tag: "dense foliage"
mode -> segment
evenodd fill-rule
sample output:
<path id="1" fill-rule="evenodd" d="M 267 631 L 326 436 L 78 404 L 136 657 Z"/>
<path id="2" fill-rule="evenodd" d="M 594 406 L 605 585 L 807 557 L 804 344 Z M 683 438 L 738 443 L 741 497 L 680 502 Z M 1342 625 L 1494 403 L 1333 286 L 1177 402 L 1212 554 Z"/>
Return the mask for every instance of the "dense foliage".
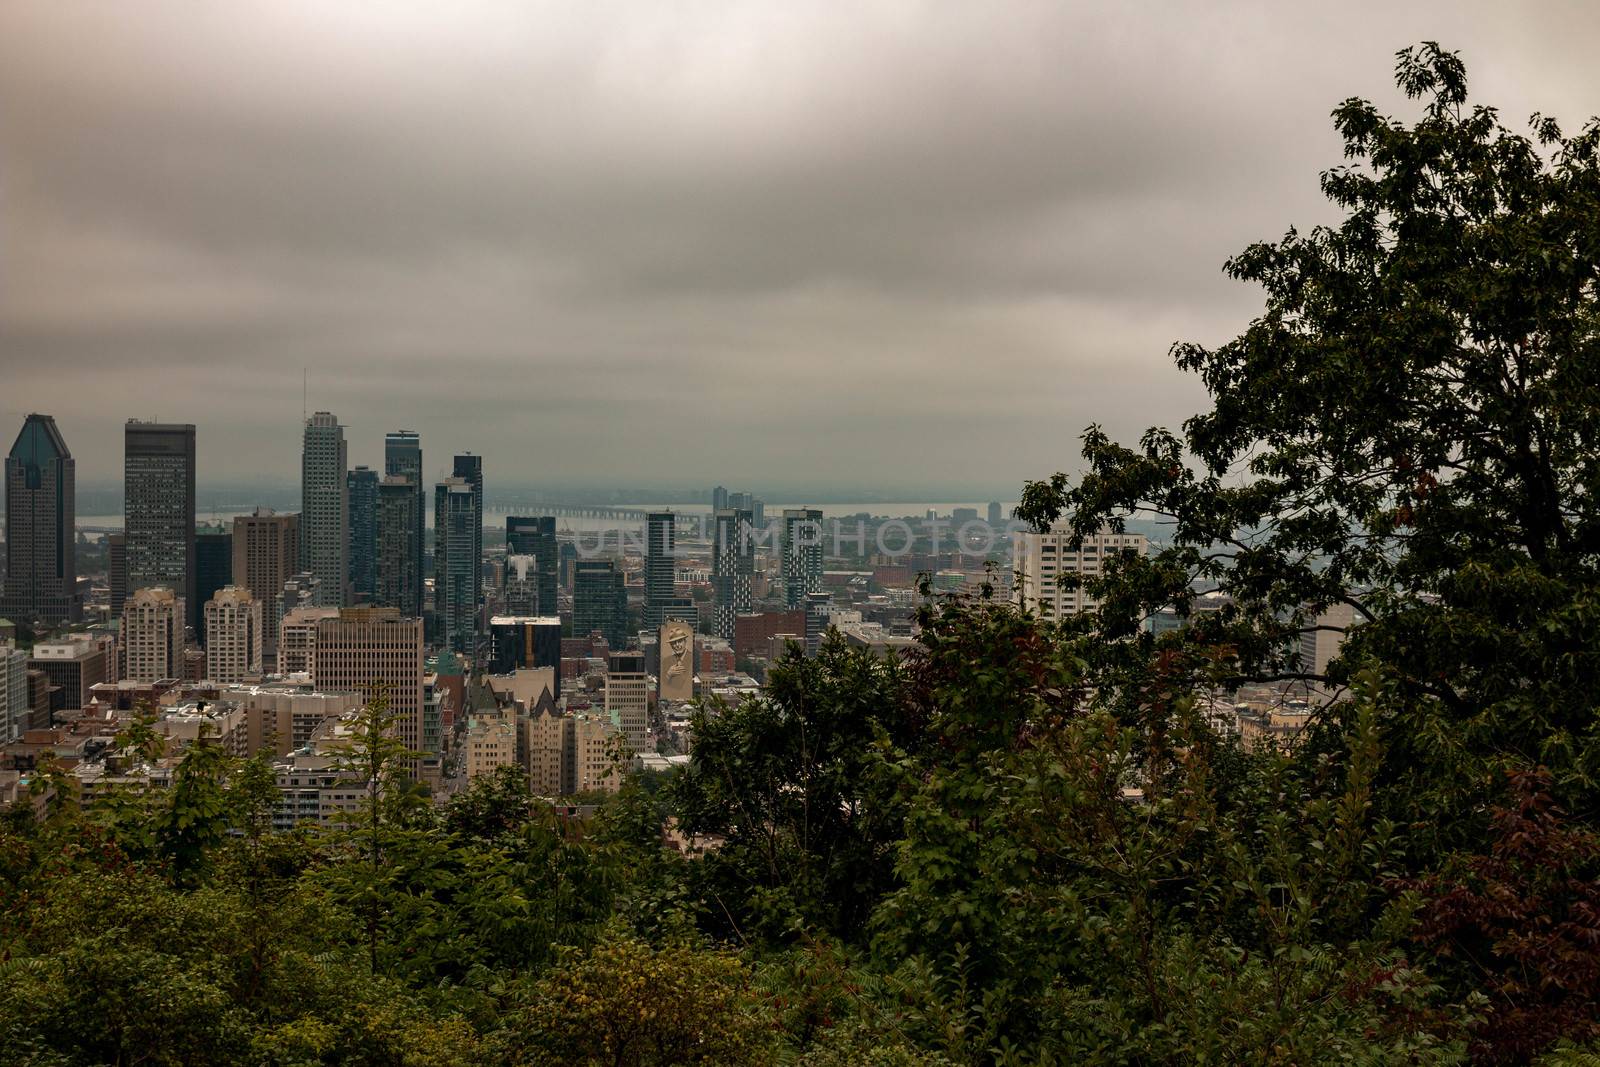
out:
<path id="1" fill-rule="evenodd" d="M 1136 515 L 1164 517 L 1170 533 L 1149 557 L 1120 556 L 1092 584 L 1100 614 L 1051 622 L 983 597 L 929 603 L 915 654 L 892 663 L 831 639 L 814 659 L 784 659 L 761 699 L 699 712 L 693 765 L 672 779 L 635 778 L 591 820 L 560 819 L 506 769 L 435 809 L 404 788 L 381 700 L 359 722 L 348 764 L 375 787 L 347 829 L 272 834 L 270 770 L 191 747 L 170 790 L 122 794 L 83 811 L 67 796 L 40 821 L 17 809 L 0 828 L 0 1050 L 16 1064 L 843 1064 L 1600 1063 L 1600 693 L 1599 455 L 1600 128 L 1568 136 L 1543 118 L 1524 139 L 1468 100 L 1460 61 L 1432 45 L 1400 54 L 1399 83 L 1425 110 L 1410 126 L 1353 99 L 1334 113 L 1352 161 L 1322 179 L 1344 222 L 1248 249 L 1229 269 L 1266 289 L 1266 312 L 1234 343 L 1174 352 L 1211 390 L 1214 409 L 1130 449 L 1089 431 L 1082 474 L 1029 485 L 1020 514 L 1086 534 Z M 1288 747 L 1246 747 L 1214 725 L 1203 697 L 1248 682 L 1288 678 L 1330 687 L 1344 696 Z M 1358 623 L 1325 674 L 1297 659 L 1298 637 L 1338 604 Z M 667 828 L 710 847 L 687 855 L 662 846 Z M 1220 611 L 1193 611 L 1200 588 L 1227 594 Z M 143 718 L 123 738 L 137 750 L 157 743 Z M 1142 623 L 1170 609 L 1187 624 L 1155 633 Z"/>

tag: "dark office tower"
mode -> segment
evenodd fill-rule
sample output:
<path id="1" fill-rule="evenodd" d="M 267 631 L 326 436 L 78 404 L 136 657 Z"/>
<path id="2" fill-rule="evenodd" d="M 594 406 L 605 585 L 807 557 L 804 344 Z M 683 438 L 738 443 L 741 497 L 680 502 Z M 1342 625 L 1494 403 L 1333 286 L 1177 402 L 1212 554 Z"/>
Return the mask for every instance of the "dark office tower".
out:
<path id="1" fill-rule="evenodd" d="M 414 542 L 410 549 L 410 558 L 414 560 L 415 574 L 407 588 L 415 588 L 415 611 L 399 604 L 402 613 L 421 617 L 425 573 L 426 523 L 427 504 L 419 434 L 412 431 L 403 430 L 387 433 L 385 440 L 385 476 L 401 476 L 409 480 L 415 495 L 414 516 L 415 520 Z"/>
<path id="2" fill-rule="evenodd" d="M 278 651 L 280 614 L 274 607 L 283 592 L 285 583 L 301 571 L 299 556 L 300 541 L 299 516 L 295 514 L 276 515 L 271 509 L 257 508 L 253 514 L 234 518 L 232 544 L 233 550 L 232 583 L 249 589 L 254 599 L 264 605 L 262 636 L 264 661 L 275 663 Z"/>
<path id="3" fill-rule="evenodd" d="M 300 518 L 300 567 L 320 579 L 317 606 L 342 606 L 348 604 L 349 545 L 348 464 L 347 446 L 342 427 L 332 413 L 317 412 L 305 423 L 302 462 L 302 508 Z"/>
<path id="4" fill-rule="evenodd" d="M 195 479 L 196 435 L 193 424 L 167 424 L 129 420 L 125 430 L 125 529 L 128 591 L 164 586 L 185 603 L 184 623 L 200 633 L 203 602 L 196 595 L 196 483 Z"/>
<path id="5" fill-rule="evenodd" d="M 233 584 L 232 577 L 233 555 L 231 533 L 219 527 L 206 527 L 196 533 L 196 596 L 201 600 L 202 606 L 210 601 L 219 590 Z M 205 628 L 203 625 L 195 631 L 201 645 L 205 645 Z"/>
<path id="6" fill-rule="evenodd" d="M 113 619 L 119 618 L 128 593 L 127 577 L 126 536 L 120 532 L 107 535 L 107 571 L 110 612 Z"/>
<path id="7" fill-rule="evenodd" d="M 804 606 L 808 594 L 822 592 L 822 511 L 813 509 L 784 509 L 783 516 L 782 572 L 786 597 L 786 605 L 791 609 Z"/>
<path id="8" fill-rule="evenodd" d="M 674 601 L 676 588 L 676 569 L 675 514 L 671 511 L 648 513 L 646 523 L 646 554 L 644 571 L 645 585 L 645 626 L 650 629 L 658 628 L 665 619 L 664 611 Z"/>
<path id="9" fill-rule="evenodd" d="M 713 511 L 719 511 L 729 507 L 729 490 L 722 486 L 717 486 L 712 490 L 711 499 Z"/>
<path id="10" fill-rule="evenodd" d="M 558 615 L 557 591 L 560 568 L 560 552 L 556 532 L 556 519 L 551 516 L 522 517 L 508 516 L 506 522 L 507 555 L 534 556 L 538 595 L 535 613 L 547 616 Z"/>
<path id="11" fill-rule="evenodd" d="M 481 572 L 484 553 L 482 536 L 483 524 L 484 488 L 482 465 L 482 457 L 470 454 L 455 455 L 453 462 L 453 476 L 464 480 L 472 487 L 475 511 L 473 554 L 478 579 L 474 586 L 474 604 L 482 604 L 482 587 Z"/>
<path id="12" fill-rule="evenodd" d="M 418 561 L 420 542 L 416 535 L 416 518 L 419 498 L 411 481 L 405 476 L 393 475 L 384 478 L 378 487 L 375 525 L 376 531 L 376 549 L 374 605 L 397 608 L 402 615 L 418 617 L 422 615 L 421 571 Z"/>
<path id="13" fill-rule="evenodd" d="M 79 607 L 76 595 L 75 463 L 51 415 L 29 414 L 5 462 L 5 497 L 6 565 L 4 585 L 0 589 L 0 614 L 11 619 L 53 625 L 78 619 Z"/>
<path id="14" fill-rule="evenodd" d="M 356 604 L 370 603 L 375 593 L 376 579 L 377 532 L 376 521 L 380 478 L 377 472 L 359 465 L 347 474 L 350 538 L 349 545 L 350 589 L 353 600 Z"/>
<path id="15" fill-rule="evenodd" d="M 481 511 L 474 487 L 465 477 L 450 477 L 436 485 L 435 508 L 435 610 L 436 630 L 440 644 L 454 652 L 475 656 L 477 643 L 481 570 L 477 553 L 481 538 Z"/>
<path id="16" fill-rule="evenodd" d="M 726 508 L 715 513 L 714 524 L 712 576 L 716 633 L 731 642 L 737 615 L 750 612 L 754 556 L 750 536 L 751 512 L 738 508 Z"/>
<path id="17" fill-rule="evenodd" d="M 988 502 L 987 509 L 987 521 L 990 526 L 995 527 L 1002 525 L 1003 521 L 1003 516 L 1002 505 L 998 502 Z"/>
<path id="18" fill-rule="evenodd" d="M 598 630 L 612 648 L 620 648 L 626 643 L 626 626 L 627 606 L 625 578 L 613 560 L 580 559 L 574 563 L 573 594 L 573 634 L 577 637 L 585 637 Z"/>

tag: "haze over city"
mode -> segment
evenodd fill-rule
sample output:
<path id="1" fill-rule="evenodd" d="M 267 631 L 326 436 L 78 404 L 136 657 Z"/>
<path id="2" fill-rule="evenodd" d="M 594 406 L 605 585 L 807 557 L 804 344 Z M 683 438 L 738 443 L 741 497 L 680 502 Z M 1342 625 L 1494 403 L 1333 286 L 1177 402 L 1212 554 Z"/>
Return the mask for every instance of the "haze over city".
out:
<path id="1" fill-rule="evenodd" d="M 28 411 L 55 412 L 76 454 L 81 487 L 120 484 L 122 423 L 131 416 L 197 423 L 201 493 L 235 484 L 297 486 L 304 370 L 309 409 L 334 411 L 348 429 L 352 463 L 378 464 L 384 430 L 418 429 L 437 460 L 467 449 L 483 455 L 491 486 L 685 487 L 740 483 L 772 493 L 868 493 L 884 499 L 1008 498 L 1023 479 L 1071 464 L 1076 434 L 1093 420 L 1125 438 L 1196 411 L 1204 394 L 1167 360 L 1173 340 L 1221 341 L 1238 333 L 1259 306 L 1258 292 L 1223 278 L 1221 263 L 1248 243 L 1329 218 L 1314 175 L 1341 158 L 1328 110 L 1362 86 L 1382 104 L 1393 49 L 1426 36 L 1447 41 L 1474 65 L 1475 86 L 1516 124 L 1535 107 L 1572 116 L 1592 110 L 1596 8 L 1582 3 L 999 5 L 897 3 L 682 5 L 440 3 L 203 5 L 148 1 L 130 10 L 75 3 L 4 4 L 0 28 L 0 425 L 14 428 Z"/>

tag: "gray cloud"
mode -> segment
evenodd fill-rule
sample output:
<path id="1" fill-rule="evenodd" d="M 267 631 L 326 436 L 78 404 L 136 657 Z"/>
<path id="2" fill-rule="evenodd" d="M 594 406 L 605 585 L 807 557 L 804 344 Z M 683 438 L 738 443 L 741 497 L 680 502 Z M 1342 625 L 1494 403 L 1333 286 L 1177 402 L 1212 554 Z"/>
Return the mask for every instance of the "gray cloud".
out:
<path id="1" fill-rule="evenodd" d="M 1402 110 L 1388 84 L 1393 49 L 1429 37 L 1464 51 L 1479 95 L 1514 119 L 1539 108 L 1575 123 L 1597 107 L 1589 52 L 1600 18 L 1589 4 L 1004 3 L 382 4 L 145 2 L 138 5 L 22 0 L 0 10 L 0 433 L 31 409 L 56 413 L 89 481 L 116 477 L 123 418 L 155 414 L 199 423 L 203 482 L 295 478 L 301 367 L 310 368 L 313 407 L 336 411 L 350 428 L 353 462 L 376 462 L 385 428 L 420 429 L 432 471 L 457 449 L 479 451 L 500 484 L 732 484 L 1006 488 L 1069 463 L 1081 426 L 1099 420 L 1121 435 L 1180 420 L 1204 399 L 1166 360 L 1174 339 L 1224 340 L 1248 322 L 1258 295 L 1221 277 L 1221 261 L 1250 241 L 1327 218 L 1315 174 L 1340 158 L 1326 114 L 1344 96 L 1365 95 Z"/>

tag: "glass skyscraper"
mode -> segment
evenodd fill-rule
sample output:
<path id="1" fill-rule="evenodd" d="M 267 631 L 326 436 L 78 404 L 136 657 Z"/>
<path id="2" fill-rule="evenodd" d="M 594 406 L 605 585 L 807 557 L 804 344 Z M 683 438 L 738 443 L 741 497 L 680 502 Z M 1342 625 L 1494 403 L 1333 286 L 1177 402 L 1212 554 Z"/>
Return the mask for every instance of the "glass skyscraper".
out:
<path id="1" fill-rule="evenodd" d="M 302 507 L 300 521 L 300 566 L 320 579 L 318 606 L 343 606 L 348 604 L 349 549 L 348 454 L 343 430 L 333 413 L 317 412 L 305 424 L 302 464 Z"/>
<path id="2" fill-rule="evenodd" d="M 351 598 L 356 603 L 371 603 L 376 588 L 377 518 L 379 474 L 365 466 L 358 466 L 347 474 L 347 484 L 349 507 L 349 577 Z"/>
<path id="3" fill-rule="evenodd" d="M 79 610 L 76 593 L 75 462 L 51 415 L 29 414 L 4 464 L 6 566 L 4 584 L 0 589 L 0 613 L 16 621 L 55 624 L 78 619 Z"/>
<path id="4" fill-rule="evenodd" d="M 124 527 L 128 594 L 143 588 L 166 587 L 185 603 L 184 622 L 198 633 L 202 627 L 196 577 L 196 432 L 194 424 L 168 424 L 130 420 L 125 427 Z"/>

